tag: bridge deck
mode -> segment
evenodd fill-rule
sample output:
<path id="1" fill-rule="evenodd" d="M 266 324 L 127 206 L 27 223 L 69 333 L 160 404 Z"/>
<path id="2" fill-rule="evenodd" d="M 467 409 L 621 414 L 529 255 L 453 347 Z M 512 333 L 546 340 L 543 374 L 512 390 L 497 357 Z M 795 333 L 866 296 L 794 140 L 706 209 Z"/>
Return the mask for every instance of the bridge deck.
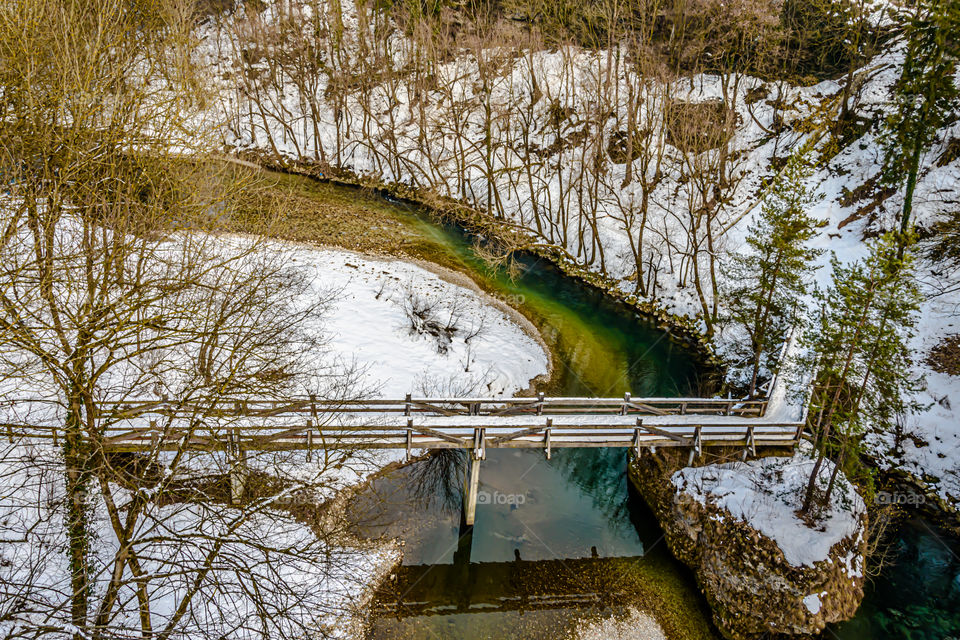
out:
<path id="1" fill-rule="evenodd" d="M 166 401 L 125 402 L 102 406 L 103 447 L 116 451 L 173 450 L 183 447 L 196 450 L 281 450 L 335 448 L 399 448 L 404 449 L 471 448 L 481 459 L 486 448 L 546 448 L 591 447 L 718 446 L 792 445 L 799 439 L 800 423 L 780 422 L 764 418 L 767 402 L 693 398 L 549 398 L 542 396 L 527 398 L 420 398 L 357 400 L 320 400 L 313 398 L 244 401 L 222 400 L 209 407 Z M 52 438 L 60 422 L 29 427 L 31 435 Z"/>
<path id="2" fill-rule="evenodd" d="M 231 473 L 231 499 L 240 500 L 243 493 L 243 452 L 343 448 L 383 448 L 406 449 L 408 459 L 413 449 L 460 448 L 470 450 L 465 476 L 464 523 L 473 526 L 480 466 L 488 448 L 541 448 L 549 459 L 553 448 L 596 447 L 631 447 L 638 455 L 643 447 L 690 447 L 690 462 L 708 446 L 743 446 L 745 454 L 759 446 L 792 446 L 800 439 L 802 423 L 778 421 L 766 418 L 767 402 L 688 398 L 633 398 L 628 394 L 621 398 L 440 398 L 392 400 L 319 400 L 314 398 L 244 401 L 220 400 L 206 406 L 162 400 L 100 404 L 95 445 L 109 451 L 126 452 L 173 451 L 182 449 L 227 452 L 238 460 Z M 47 424 L 7 425 L 9 432 L 56 439 L 62 424 L 55 411 L 45 413 Z"/>

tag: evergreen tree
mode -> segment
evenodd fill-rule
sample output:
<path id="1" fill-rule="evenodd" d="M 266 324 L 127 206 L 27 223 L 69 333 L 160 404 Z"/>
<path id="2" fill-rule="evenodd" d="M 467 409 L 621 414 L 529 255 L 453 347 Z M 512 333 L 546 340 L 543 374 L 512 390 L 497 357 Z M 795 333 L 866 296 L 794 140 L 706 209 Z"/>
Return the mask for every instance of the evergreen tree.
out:
<path id="1" fill-rule="evenodd" d="M 806 282 L 813 261 L 821 252 L 806 245 L 815 234 L 817 223 L 805 211 L 819 196 L 805 183 L 812 173 L 808 150 L 804 149 L 789 158 L 783 170 L 769 186 L 759 217 L 749 229 L 747 239 L 748 253 L 735 255 L 728 274 L 733 285 L 727 296 L 730 319 L 746 332 L 749 342 L 744 348 L 750 367 L 749 395 L 754 396 L 761 370 L 772 368 L 778 347 L 783 343 L 792 322 L 797 301 L 806 291 Z"/>
<path id="2" fill-rule="evenodd" d="M 914 331 L 920 295 L 914 276 L 912 255 L 908 252 L 901 257 L 902 237 L 892 231 L 874 242 L 867 259 L 843 266 L 834 256 L 832 260 L 833 274 L 831 288 L 817 297 L 821 305 L 811 315 L 811 327 L 804 339 L 809 355 L 803 366 L 814 375 L 808 423 L 815 436 L 817 458 L 806 489 L 803 511 L 808 512 L 815 502 L 816 482 L 824 458 L 830 455 L 836 457 L 836 466 L 820 503 L 828 505 L 838 470 L 848 464 L 851 471 L 857 474 L 861 437 L 867 427 L 882 430 L 894 428 L 895 418 L 917 404 L 905 399 L 918 389 L 919 382 L 910 376 L 912 360 L 906 344 Z"/>
<path id="3" fill-rule="evenodd" d="M 889 184 L 904 185 L 904 202 L 900 218 L 901 235 L 905 235 L 909 227 L 914 193 L 923 154 L 935 140 L 937 131 L 951 121 L 957 109 L 958 90 L 954 78 L 959 51 L 957 44 L 960 40 L 960 0 L 922 0 L 913 15 L 907 19 L 904 29 L 907 46 L 906 57 L 900 78 L 894 89 L 895 110 L 886 123 L 886 140 L 885 179 Z"/>

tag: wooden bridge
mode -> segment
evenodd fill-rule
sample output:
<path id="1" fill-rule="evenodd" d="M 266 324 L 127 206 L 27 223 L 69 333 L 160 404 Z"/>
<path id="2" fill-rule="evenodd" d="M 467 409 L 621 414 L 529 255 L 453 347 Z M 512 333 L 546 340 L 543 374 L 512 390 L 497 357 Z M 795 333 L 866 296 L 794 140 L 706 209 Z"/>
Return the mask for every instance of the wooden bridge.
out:
<path id="1" fill-rule="evenodd" d="M 480 467 L 488 448 L 539 448 L 549 459 L 552 449 L 566 447 L 628 447 L 639 453 L 643 447 L 689 447 L 691 463 L 705 446 L 742 446 L 745 453 L 759 446 L 793 446 L 800 438 L 803 423 L 767 419 L 768 400 L 684 398 L 598 398 L 548 397 L 540 396 L 517 398 L 430 398 L 327 400 L 310 397 L 275 400 L 222 400 L 209 407 L 168 400 L 126 402 L 100 405 L 103 432 L 100 444 L 107 451 L 136 452 L 186 449 L 229 452 L 241 460 L 248 451 L 311 450 L 327 448 L 389 448 L 406 450 L 408 459 L 414 449 L 459 448 L 470 450 L 465 486 L 465 522 L 473 525 Z M 56 437 L 58 425 L 32 426 L 32 436 Z M 242 492 L 242 476 L 235 479 L 236 493 Z"/>

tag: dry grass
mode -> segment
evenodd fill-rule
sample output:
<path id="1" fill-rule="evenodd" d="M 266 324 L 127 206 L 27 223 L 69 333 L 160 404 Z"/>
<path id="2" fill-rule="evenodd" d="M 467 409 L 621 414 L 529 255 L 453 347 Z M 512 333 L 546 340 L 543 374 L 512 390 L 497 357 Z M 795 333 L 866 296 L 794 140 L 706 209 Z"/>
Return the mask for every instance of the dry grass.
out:
<path id="1" fill-rule="evenodd" d="M 728 134 L 725 128 L 727 110 L 721 100 L 710 100 L 702 102 L 692 102 L 673 100 L 668 105 L 665 115 L 667 130 L 667 142 L 684 152 L 691 153 L 699 153 L 719 147 L 727 141 Z"/>
<path id="2" fill-rule="evenodd" d="M 926 363 L 935 371 L 949 375 L 956 376 L 960 376 L 960 334 L 955 334 L 945 338 L 937 345 L 931 349 L 926 358 Z"/>
<path id="3" fill-rule="evenodd" d="M 374 194 L 361 189 L 320 182 L 307 177 L 266 171 L 261 171 L 253 188 L 246 190 L 230 223 L 230 230 L 242 233 L 259 233 L 282 239 L 322 246 L 337 247 L 368 254 L 430 259 L 430 249 L 411 225 L 411 216 L 406 216 Z"/>

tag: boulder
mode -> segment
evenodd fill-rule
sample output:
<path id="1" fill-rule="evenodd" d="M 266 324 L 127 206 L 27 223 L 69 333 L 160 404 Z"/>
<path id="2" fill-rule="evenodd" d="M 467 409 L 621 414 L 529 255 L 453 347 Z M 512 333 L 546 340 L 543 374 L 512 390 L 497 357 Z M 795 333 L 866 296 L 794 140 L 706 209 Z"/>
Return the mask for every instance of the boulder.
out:
<path id="1" fill-rule="evenodd" d="M 662 450 L 642 455 L 631 463 L 630 479 L 657 515 L 672 553 L 693 570 L 713 612 L 715 623 L 724 635 L 735 640 L 747 640 L 774 635 L 818 635 L 827 624 L 852 618 L 862 600 L 866 546 L 866 508 L 853 486 L 840 473 L 830 508 L 813 518 L 801 518 L 798 511 L 813 461 L 801 455 L 785 457 L 765 457 L 750 461 L 683 468 L 687 452 Z M 833 466 L 827 463 L 819 477 L 825 485 Z"/>

